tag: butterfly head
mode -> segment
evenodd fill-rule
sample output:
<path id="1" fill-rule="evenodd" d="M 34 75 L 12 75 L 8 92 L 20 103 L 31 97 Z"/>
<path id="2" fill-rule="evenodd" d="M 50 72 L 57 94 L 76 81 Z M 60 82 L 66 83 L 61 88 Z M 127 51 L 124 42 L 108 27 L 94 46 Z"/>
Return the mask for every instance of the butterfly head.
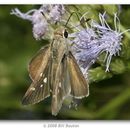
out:
<path id="1" fill-rule="evenodd" d="M 54 33 L 55 36 L 64 38 L 68 38 L 68 33 L 66 29 L 64 28 L 60 28 L 56 29 L 56 31 Z"/>

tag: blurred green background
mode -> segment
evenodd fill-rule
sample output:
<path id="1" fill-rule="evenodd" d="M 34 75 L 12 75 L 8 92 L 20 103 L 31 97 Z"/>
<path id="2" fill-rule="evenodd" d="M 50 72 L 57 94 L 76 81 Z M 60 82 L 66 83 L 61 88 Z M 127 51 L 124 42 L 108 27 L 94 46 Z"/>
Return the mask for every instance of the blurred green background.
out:
<path id="1" fill-rule="evenodd" d="M 15 16 L 10 14 L 11 9 L 17 7 L 23 12 L 27 11 L 34 8 L 38 8 L 41 6 L 35 5 L 1 5 L 0 8 L 0 120 L 25 120 L 32 119 L 30 120 L 43 119 L 75 119 L 82 120 L 80 119 L 89 120 L 97 119 L 108 120 L 112 119 L 121 120 L 125 120 L 130 119 L 130 33 L 125 33 L 122 43 L 123 43 L 121 54 L 119 57 L 114 57 L 111 64 L 109 73 L 105 73 L 105 69 L 100 60 L 101 65 L 96 65 L 91 69 L 89 73 L 90 85 L 90 96 L 79 101 L 77 109 L 73 108 L 69 109 L 64 105 L 56 117 L 51 115 L 51 98 L 47 98 L 47 99 L 35 105 L 25 106 L 21 106 L 21 100 L 25 92 L 31 83 L 27 69 L 28 68 L 28 64 L 33 55 L 45 44 L 45 41 L 37 41 L 33 38 L 32 31 L 32 26 L 30 22 L 19 18 Z M 87 11 L 91 12 L 92 18 L 98 20 L 98 16 L 99 12 L 103 13 L 105 10 L 109 17 L 108 21 L 113 28 L 113 13 L 118 11 L 121 24 L 121 31 L 130 28 L 130 5 L 70 5 L 68 7 L 72 12 L 77 10 L 83 13 Z"/>

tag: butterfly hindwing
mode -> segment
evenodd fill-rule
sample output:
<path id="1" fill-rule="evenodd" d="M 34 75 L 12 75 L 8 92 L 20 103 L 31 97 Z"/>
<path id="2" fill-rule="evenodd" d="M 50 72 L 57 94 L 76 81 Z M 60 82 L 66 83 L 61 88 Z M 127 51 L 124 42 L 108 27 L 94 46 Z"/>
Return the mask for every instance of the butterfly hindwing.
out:
<path id="1" fill-rule="evenodd" d="M 67 58 L 65 54 L 64 55 L 60 63 L 58 67 L 57 65 L 55 81 L 53 84 L 52 100 L 52 113 L 53 115 L 57 115 L 57 114 L 62 106 L 63 101 L 65 98 L 66 97 L 69 95 L 71 88 L 70 89 L 69 73 L 67 69 Z"/>

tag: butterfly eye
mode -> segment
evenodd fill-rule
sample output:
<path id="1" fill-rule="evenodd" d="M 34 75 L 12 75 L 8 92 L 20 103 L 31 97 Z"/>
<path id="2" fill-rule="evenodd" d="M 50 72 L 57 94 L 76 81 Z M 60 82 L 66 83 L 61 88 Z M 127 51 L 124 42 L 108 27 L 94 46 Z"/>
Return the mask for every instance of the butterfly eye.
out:
<path id="1" fill-rule="evenodd" d="M 65 29 L 64 33 L 64 37 L 67 38 L 68 38 L 68 33 Z"/>

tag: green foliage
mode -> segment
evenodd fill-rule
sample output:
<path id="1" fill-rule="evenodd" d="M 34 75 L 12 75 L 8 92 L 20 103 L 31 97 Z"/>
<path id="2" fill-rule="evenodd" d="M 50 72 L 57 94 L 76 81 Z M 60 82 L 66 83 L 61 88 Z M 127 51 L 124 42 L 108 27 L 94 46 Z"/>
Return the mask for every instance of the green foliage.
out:
<path id="1" fill-rule="evenodd" d="M 68 109 L 68 106 L 63 106 L 63 107 L 57 117 L 52 117 L 50 110 L 50 106 L 51 100 L 49 98 L 38 104 L 30 106 L 22 106 L 21 101 L 22 97 L 29 86 L 31 82 L 27 70 L 28 64 L 33 55 L 47 42 L 45 41 L 37 41 L 33 38 L 32 33 L 32 26 L 30 22 L 21 19 L 11 15 L 10 14 L 11 9 L 17 7 L 25 12 L 33 8 L 39 8 L 39 6 L 27 5 L 1 5 L 0 8 L 0 45 L 0 119 L 130 119 L 130 82 L 129 78 L 130 72 L 130 32 L 125 33 L 122 42 L 122 49 L 119 56 L 114 56 L 111 63 L 110 68 L 110 72 L 105 72 L 105 68 L 104 64 L 102 60 L 103 55 L 102 54 L 98 62 L 99 66 L 94 67 L 90 69 L 88 75 L 90 86 L 90 96 L 79 101 L 80 102 L 77 110 L 73 109 L 75 108 Z M 128 19 L 130 19 L 130 6 L 108 5 L 66 5 L 70 12 L 77 11 L 82 14 L 88 11 L 88 15 L 86 17 L 98 20 L 98 14 L 106 11 L 110 16 L 108 21 L 114 28 L 113 21 L 113 13 L 118 12 L 121 23 L 120 27 L 122 32 L 130 27 L 130 23 Z M 72 23 L 78 20 L 76 15 L 71 20 Z"/>

